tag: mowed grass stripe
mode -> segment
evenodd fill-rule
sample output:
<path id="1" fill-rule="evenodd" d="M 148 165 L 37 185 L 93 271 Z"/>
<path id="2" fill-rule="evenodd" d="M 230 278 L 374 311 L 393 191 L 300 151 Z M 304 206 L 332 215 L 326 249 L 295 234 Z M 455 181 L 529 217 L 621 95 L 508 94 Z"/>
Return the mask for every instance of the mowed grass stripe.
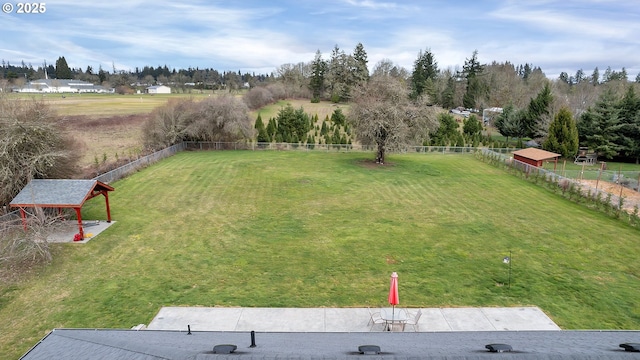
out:
<path id="1" fill-rule="evenodd" d="M 302 307 L 329 306 L 384 306 L 390 272 L 399 272 L 402 306 L 412 307 L 540 305 L 563 328 L 638 328 L 640 324 L 638 262 L 631 250 L 636 245 L 639 230 L 563 199 L 552 193 L 464 155 L 420 154 L 391 155 L 385 167 L 371 165 L 372 153 L 226 151 L 222 152 L 183 152 L 113 184 L 117 190 L 110 196 L 115 225 L 88 244 L 55 245 L 55 261 L 38 277 L 18 287 L 0 309 L 0 321 L 12 325 L 12 332 L 0 332 L 0 352 L 18 355 L 53 327 L 126 327 L 149 322 L 161 306 L 279 306 Z M 89 201 L 82 215 L 87 219 L 104 218 L 104 204 L 98 199 Z M 512 287 L 507 289 L 507 267 L 501 262 L 511 249 L 513 257 Z"/>

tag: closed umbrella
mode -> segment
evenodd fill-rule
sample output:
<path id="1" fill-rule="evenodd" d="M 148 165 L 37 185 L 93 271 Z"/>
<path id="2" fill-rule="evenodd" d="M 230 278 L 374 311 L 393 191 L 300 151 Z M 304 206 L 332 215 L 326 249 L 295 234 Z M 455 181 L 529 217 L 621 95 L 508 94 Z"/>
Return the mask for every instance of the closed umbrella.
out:
<path id="1" fill-rule="evenodd" d="M 398 281 L 398 276 L 396 272 L 393 272 L 391 275 L 390 286 L 388 298 L 388 302 L 392 305 L 392 322 L 395 316 L 395 306 L 399 304 Z"/>

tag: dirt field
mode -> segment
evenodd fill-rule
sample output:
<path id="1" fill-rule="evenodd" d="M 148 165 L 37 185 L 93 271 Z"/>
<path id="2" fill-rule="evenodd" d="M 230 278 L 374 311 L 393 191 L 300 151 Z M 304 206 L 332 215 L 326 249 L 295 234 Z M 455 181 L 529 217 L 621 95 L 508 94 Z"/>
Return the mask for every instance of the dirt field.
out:
<path id="1" fill-rule="evenodd" d="M 77 116 L 65 116 L 65 128 L 81 145 L 83 153 L 81 160 L 81 167 L 86 168 L 96 168 L 96 159 L 100 166 L 104 162 L 111 163 L 126 157 L 134 157 L 142 152 L 142 142 L 141 129 L 149 114 L 136 114 L 132 115 L 122 115 L 97 117 Z"/>
<path id="2" fill-rule="evenodd" d="M 640 192 L 633 190 L 617 184 L 604 181 L 588 180 L 580 180 L 579 183 L 584 184 L 597 189 L 602 190 L 613 195 L 618 196 L 622 195 L 625 199 L 626 206 L 624 208 L 628 211 L 632 211 L 635 204 L 640 204 Z"/>
<path id="3" fill-rule="evenodd" d="M 81 165 L 88 173 L 104 163 L 113 163 L 117 160 L 116 155 L 120 159 L 141 154 L 142 150 L 141 127 L 154 109 L 165 104 L 170 98 L 191 97 L 197 98 L 207 96 L 203 94 L 177 94 L 153 96 L 147 95 L 95 95 L 55 96 L 43 97 L 59 114 L 65 118 L 65 128 L 81 145 L 83 153 L 81 160 Z M 289 103 L 296 109 L 303 107 L 308 114 L 313 115 L 317 114 L 320 123 L 336 109 L 341 108 L 345 113 L 348 109 L 348 105 L 326 102 L 312 103 L 307 99 L 291 99 L 277 103 L 249 113 L 250 119 L 254 122 L 259 112 L 265 122 L 271 117 L 275 117 L 282 107 Z"/>

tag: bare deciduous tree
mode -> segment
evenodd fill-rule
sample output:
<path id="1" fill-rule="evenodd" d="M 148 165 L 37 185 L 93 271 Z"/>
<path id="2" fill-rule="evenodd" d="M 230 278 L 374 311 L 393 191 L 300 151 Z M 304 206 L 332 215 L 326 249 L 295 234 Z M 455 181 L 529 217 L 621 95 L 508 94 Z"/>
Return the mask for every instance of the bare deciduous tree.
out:
<path id="1" fill-rule="evenodd" d="M 273 96 L 267 88 L 263 87 L 254 87 L 247 92 L 243 97 L 245 104 L 251 109 L 255 110 L 274 102 Z"/>
<path id="2" fill-rule="evenodd" d="M 156 109 L 143 128 L 143 138 L 146 148 L 154 150 L 175 144 L 182 141 L 219 141 L 230 142 L 253 138 L 253 124 L 248 114 L 248 108 L 241 100 L 232 96 L 227 95 L 223 96 L 213 97 L 197 102 L 191 99 L 185 99 L 169 101 L 166 105 Z"/>
<path id="3" fill-rule="evenodd" d="M 382 164 L 385 160 L 385 155 L 387 151 L 399 150 L 408 145 L 421 145 L 423 140 L 428 137 L 428 132 L 437 129 L 436 112 L 433 107 L 427 106 L 426 98 L 420 97 L 414 101 L 409 98 L 409 90 L 404 83 L 390 76 L 378 76 L 372 78 L 368 84 L 355 96 L 353 104 L 349 112 L 349 119 L 355 131 L 356 139 L 363 144 L 368 145 L 375 144 L 377 148 L 376 155 L 376 162 Z"/>
<path id="4" fill-rule="evenodd" d="M 209 98 L 200 102 L 196 103 L 195 114 L 192 119 L 194 121 L 186 125 L 185 131 L 188 140 L 203 141 L 219 141 L 230 142 L 253 138 L 253 123 L 248 114 L 249 111 L 246 105 L 239 99 L 235 97 L 227 95 Z"/>
<path id="5" fill-rule="evenodd" d="M 78 172 L 78 161 L 81 155 L 77 141 L 65 133 L 62 128 L 62 119 L 57 116 L 48 105 L 41 101 L 12 99 L 0 95 L 0 204 L 8 204 L 15 195 L 33 178 L 64 178 L 75 177 Z"/>
<path id="6" fill-rule="evenodd" d="M 158 150 L 183 141 L 186 135 L 185 130 L 186 125 L 190 122 L 189 118 L 193 116 L 194 101 L 190 99 L 171 99 L 163 106 L 156 108 L 152 113 L 148 121 L 143 126 L 142 132 L 143 136 L 143 142 L 146 149 L 153 150 Z"/>
<path id="7" fill-rule="evenodd" d="M 24 271 L 32 268 L 37 265 L 46 264 L 52 260 L 52 254 L 49 246 L 48 237 L 62 226 L 61 217 L 53 212 L 49 212 L 45 211 L 41 208 L 36 208 L 28 214 L 25 224 L 19 219 L 0 222 L 0 282 L 5 282 L 20 276 Z"/>

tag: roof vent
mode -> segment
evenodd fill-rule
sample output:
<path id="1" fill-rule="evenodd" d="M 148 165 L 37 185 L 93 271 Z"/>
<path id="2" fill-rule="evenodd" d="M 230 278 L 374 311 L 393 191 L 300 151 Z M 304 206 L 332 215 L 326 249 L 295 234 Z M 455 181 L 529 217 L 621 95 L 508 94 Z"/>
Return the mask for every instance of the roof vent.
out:
<path id="1" fill-rule="evenodd" d="M 484 347 L 489 350 L 491 352 L 508 352 L 512 351 L 512 347 L 510 345 L 506 344 L 502 344 L 496 343 L 498 344 L 489 344 Z"/>
<path id="2" fill-rule="evenodd" d="M 358 350 L 360 354 L 369 355 L 376 355 L 380 353 L 380 347 L 376 345 L 362 345 L 358 347 Z"/>
<path id="3" fill-rule="evenodd" d="M 237 348 L 237 346 L 232 344 L 222 344 L 218 345 L 215 345 L 213 349 L 213 353 L 218 354 L 229 354 L 234 352 Z"/>
<path id="4" fill-rule="evenodd" d="M 620 347 L 624 348 L 625 351 L 634 352 L 640 352 L 640 343 L 623 343 L 619 345 Z"/>

